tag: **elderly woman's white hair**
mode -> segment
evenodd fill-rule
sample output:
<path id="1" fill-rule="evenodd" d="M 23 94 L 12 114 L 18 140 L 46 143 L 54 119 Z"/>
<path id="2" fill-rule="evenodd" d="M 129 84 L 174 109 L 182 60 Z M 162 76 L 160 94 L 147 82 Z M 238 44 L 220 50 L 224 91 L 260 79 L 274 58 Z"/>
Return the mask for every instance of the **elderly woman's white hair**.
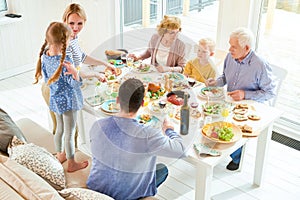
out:
<path id="1" fill-rule="evenodd" d="M 254 36 L 252 32 L 249 29 L 245 28 L 241 27 L 243 28 L 238 28 L 233 31 L 230 35 L 230 38 L 237 38 L 238 41 L 240 46 L 244 48 L 247 44 L 252 50 L 252 48 L 254 45 Z"/>

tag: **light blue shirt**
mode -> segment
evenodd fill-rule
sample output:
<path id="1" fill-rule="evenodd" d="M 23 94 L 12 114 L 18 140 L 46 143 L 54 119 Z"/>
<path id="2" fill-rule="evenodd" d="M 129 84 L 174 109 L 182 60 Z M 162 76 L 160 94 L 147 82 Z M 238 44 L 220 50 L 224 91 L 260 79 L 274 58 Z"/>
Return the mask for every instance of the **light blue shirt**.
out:
<path id="1" fill-rule="evenodd" d="M 90 131 L 90 137 L 92 156 L 92 165 L 90 174 L 87 181 L 88 188 L 108 195 L 117 200 L 136 199 L 148 196 L 154 196 L 157 192 L 155 180 L 156 156 L 164 156 L 168 157 L 179 158 L 185 155 L 181 137 L 177 133 L 170 129 L 166 130 L 166 135 L 163 134 L 161 130 L 141 125 L 135 119 L 131 119 L 118 117 L 108 117 L 100 120 L 94 123 Z"/>
<path id="2" fill-rule="evenodd" d="M 240 62 L 237 60 L 232 58 L 230 52 L 225 59 L 224 64 L 223 74 L 217 79 L 217 86 L 223 86 L 227 84 L 227 90 L 228 92 L 236 90 L 245 90 L 245 99 L 249 99 L 254 100 L 260 102 L 264 102 L 271 99 L 275 96 L 275 84 L 273 80 L 272 74 L 272 70 L 269 64 L 264 60 L 258 56 L 255 52 L 251 50 L 247 56 Z"/>
<path id="3" fill-rule="evenodd" d="M 50 85 L 50 99 L 49 106 L 50 110 L 56 113 L 61 114 L 67 111 L 72 110 L 78 110 L 82 109 L 83 105 L 83 98 L 82 93 L 80 87 L 82 84 L 82 80 L 78 81 L 73 79 L 72 75 L 65 75 L 66 69 L 64 66 L 62 72 L 58 80 Z M 45 83 L 47 83 L 49 78 L 52 76 L 57 69 L 60 63 L 61 55 L 53 56 L 49 56 L 44 53 L 42 57 L 42 69 Z M 66 56 L 66 61 L 72 62 L 71 58 L 68 56 Z"/>

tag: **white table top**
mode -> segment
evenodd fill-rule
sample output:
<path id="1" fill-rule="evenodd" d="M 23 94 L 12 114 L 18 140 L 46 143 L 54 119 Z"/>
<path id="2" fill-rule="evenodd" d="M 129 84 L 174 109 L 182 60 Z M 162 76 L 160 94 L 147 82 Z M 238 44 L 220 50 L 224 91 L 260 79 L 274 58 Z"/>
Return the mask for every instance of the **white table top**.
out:
<path id="1" fill-rule="evenodd" d="M 243 138 L 236 142 L 231 144 L 225 144 L 209 143 L 209 146 L 221 152 L 222 155 L 218 157 L 214 157 L 210 156 L 206 157 L 201 157 L 197 155 L 195 151 L 192 147 L 194 143 L 199 143 L 204 141 L 201 132 L 201 128 L 199 122 L 200 119 L 193 119 L 191 116 L 190 121 L 190 126 L 189 135 L 183 136 L 185 145 L 189 147 L 188 153 L 189 157 L 187 159 L 191 162 L 200 162 L 210 166 L 214 166 L 218 164 L 224 157 L 229 155 L 239 147 L 246 143 L 249 138 Z M 241 125 L 245 124 L 245 123 L 253 128 L 253 132 L 260 131 L 267 127 L 276 119 L 282 114 L 282 111 L 264 104 L 249 100 L 245 100 L 240 102 L 230 102 L 234 104 L 237 103 L 246 103 L 251 106 L 254 112 L 262 118 L 257 121 L 248 120 L 245 122 L 237 122 L 232 119 L 232 113 L 228 118 L 228 122 L 233 122 L 234 124 Z M 133 71 L 127 67 L 122 67 L 122 73 L 119 78 L 125 77 L 133 77 L 138 78 L 143 81 L 152 82 L 162 82 L 164 74 L 158 72 L 154 69 L 149 73 L 137 73 Z M 199 93 L 201 88 L 205 87 L 204 84 L 199 83 L 192 90 L 188 89 L 186 91 L 190 93 L 189 104 L 194 101 L 199 103 L 198 109 L 200 110 L 202 105 L 206 103 L 206 100 L 202 98 L 199 98 Z M 99 106 L 92 107 L 84 101 L 84 106 L 83 110 L 89 113 L 94 115 L 98 118 L 107 117 L 108 115 L 102 112 Z M 93 80 L 83 91 L 84 98 L 89 97 L 95 95 L 96 80 Z M 173 120 L 175 126 L 175 130 L 179 130 L 179 121 Z M 223 119 L 217 118 L 212 119 L 218 121 Z M 105 88 L 105 83 L 101 83 L 104 88 Z"/>

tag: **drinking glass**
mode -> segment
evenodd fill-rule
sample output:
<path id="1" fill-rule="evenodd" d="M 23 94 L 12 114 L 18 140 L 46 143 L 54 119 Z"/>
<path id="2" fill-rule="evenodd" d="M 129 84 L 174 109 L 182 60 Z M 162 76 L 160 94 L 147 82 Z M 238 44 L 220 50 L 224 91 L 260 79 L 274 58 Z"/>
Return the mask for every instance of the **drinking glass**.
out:
<path id="1" fill-rule="evenodd" d="M 195 76 L 188 76 L 187 80 L 188 82 L 190 87 L 193 87 L 195 85 L 196 81 L 194 77 Z"/>
<path id="2" fill-rule="evenodd" d="M 127 64 L 127 54 L 121 54 L 121 59 L 123 63 L 123 64 Z"/>
<path id="3" fill-rule="evenodd" d="M 230 114 L 230 109 L 229 105 L 225 104 L 224 104 L 221 110 L 221 114 L 223 118 L 223 121 L 227 122 L 229 114 Z"/>
<path id="4" fill-rule="evenodd" d="M 133 61 L 135 60 L 131 57 L 127 57 L 127 65 L 128 67 L 132 67 L 133 65 Z"/>

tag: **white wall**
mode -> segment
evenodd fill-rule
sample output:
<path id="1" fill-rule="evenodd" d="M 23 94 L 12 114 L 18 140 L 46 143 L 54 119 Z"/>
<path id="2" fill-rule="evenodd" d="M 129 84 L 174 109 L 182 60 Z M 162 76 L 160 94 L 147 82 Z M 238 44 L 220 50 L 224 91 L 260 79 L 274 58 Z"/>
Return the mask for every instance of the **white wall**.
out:
<path id="1" fill-rule="evenodd" d="M 87 14 L 88 19 L 85 27 L 80 34 L 80 43 L 82 48 L 86 53 L 90 53 L 101 43 L 116 33 L 115 23 L 115 1 L 109 0 L 86 0 L 76 1 L 68 0 L 64 1 L 60 0 L 8 0 L 10 11 L 22 15 L 21 19 L 11 23 L 2 23 L 0 18 L 0 79 L 11 76 L 24 71 L 35 68 L 35 64 L 39 53 L 40 48 L 44 40 L 45 31 L 50 22 L 55 21 L 60 21 L 64 10 L 67 5 L 72 2 L 78 2 L 83 6 Z"/>

